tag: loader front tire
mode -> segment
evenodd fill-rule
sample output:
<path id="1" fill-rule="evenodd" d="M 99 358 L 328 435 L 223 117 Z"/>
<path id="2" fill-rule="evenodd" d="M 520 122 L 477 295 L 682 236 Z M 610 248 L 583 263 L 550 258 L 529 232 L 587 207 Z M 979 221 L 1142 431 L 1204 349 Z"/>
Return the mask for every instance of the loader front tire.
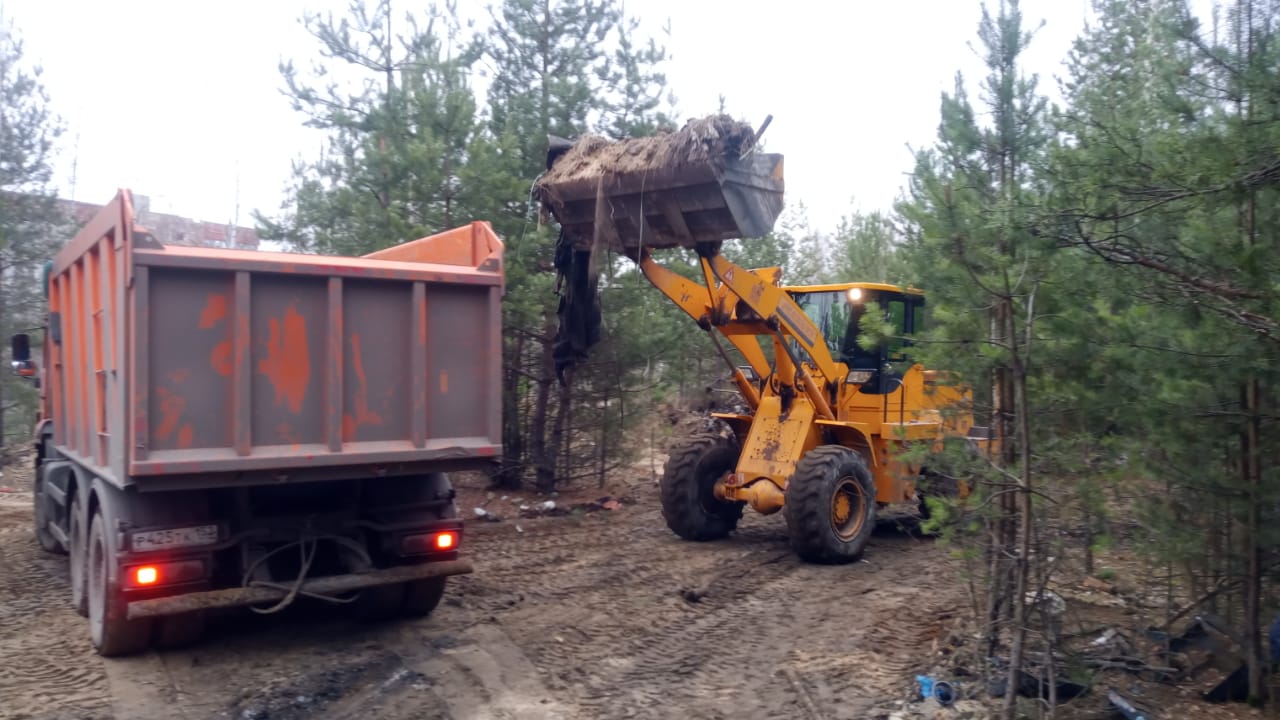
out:
<path id="1" fill-rule="evenodd" d="M 831 564 L 852 562 L 860 558 L 870 538 L 875 525 L 876 493 L 874 482 L 860 454 L 849 448 L 837 445 L 826 445 L 813 449 L 801 459 L 788 483 L 783 509 L 792 547 L 801 558 L 810 562 Z"/>
<path id="2" fill-rule="evenodd" d="M 716 498 L 712 489 L 717 481 L 736 467 L 740 453 L 737 444 L 731 439 L 712 434 L 700 434 L 692 437 L 672 451 L 666 464 L 660 484 L 660 493 L 663 516 L 669 528 L 678 536 L 688 541 L 706 541 L 725 537 L 735 529 L 742 516 L 745 503 L 724 501 Z"/>

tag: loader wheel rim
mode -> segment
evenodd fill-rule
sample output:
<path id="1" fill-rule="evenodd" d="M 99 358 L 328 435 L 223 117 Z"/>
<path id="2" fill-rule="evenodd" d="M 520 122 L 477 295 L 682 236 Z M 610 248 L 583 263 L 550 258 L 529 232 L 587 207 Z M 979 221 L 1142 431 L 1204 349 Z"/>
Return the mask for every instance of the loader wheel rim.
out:
<path id="1" fill-rule="evenodd" d="M 860 482 L 852 476 L 845 476 L 838 481 L 833 492 L 831 517 L 833 528 L 838 536 L 843 540 L 848 541 L 858 536 L 866 521 L 866 508 L 869 501 Z"/>

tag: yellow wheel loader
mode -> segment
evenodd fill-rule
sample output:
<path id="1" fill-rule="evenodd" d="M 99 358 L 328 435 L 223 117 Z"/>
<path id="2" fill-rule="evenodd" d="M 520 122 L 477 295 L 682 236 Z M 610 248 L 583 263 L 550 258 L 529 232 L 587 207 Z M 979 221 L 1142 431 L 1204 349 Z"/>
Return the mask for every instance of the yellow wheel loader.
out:
<path id="1" fill-rule="evenodd" d="M 766 236 L 781 212 L 783 190 L 782 155 L 759 152 L 759 131 L 721 115 L 692 121 L 677 132 L 612 142 L 593 136 L 552 143 L 547 170 L 534 186 L 534 195 L 560 224 L 563 256 L 578 254 L 581 265 L 606 248 L 634 259 L 647 279 L 709 333 L 751 412 L 744 414 L 714 414 L 732 428 L 732 435 L 698 435 L 672 449 L 660 484 L 663 515 L 673 533 L 697 542 L 724 537 L 735 528 L 746 506 L 765 515 L 782 510 L 794 550 L 808 561 L 836 563 L 858 559 L 870 538 L 879 506 L 922 501 L 916 485 L 922 468 L 903 459 L 901 451 L 916 443 L 938 446 L 946 436 L 968 436 L 972 423 L 967 391 L 953 386 L 912 358 L 911 336 L 922 329 L 926 297 L 917 290 L 877 283 L 855 282 L 816 286 L 782 286 L 780 268 L 746 269 L 720 253 L 723 240 Z M 699 275 L 693 280 L 656 262 L 655 253 L 678 246 L 696 251 Z M 867 314 L 891 328 L 886 340 L 867 348 L 857 340 Z M 742 358 L 735 362 L 725 342 Z"/>

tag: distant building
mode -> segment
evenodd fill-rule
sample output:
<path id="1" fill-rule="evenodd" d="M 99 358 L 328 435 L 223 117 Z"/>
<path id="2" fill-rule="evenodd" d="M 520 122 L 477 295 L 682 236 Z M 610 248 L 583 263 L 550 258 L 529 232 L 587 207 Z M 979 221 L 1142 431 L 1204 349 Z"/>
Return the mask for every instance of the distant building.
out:
<path id="1" fill-rule="evenodd" d="M 164 244 L 257 250 L 260 242 L 255 230 L 247 227 L 233 227 L 228 223 L 217 223 L 200 221 L 171 214 L 151 212 L 149 196 L 134 193 L 133 197 L 135 216 L 138 223 L 152 232 L 158 241 Z M 83 225 L 104 206 L 69 200 L 59 200 L 60 209 Z"/>

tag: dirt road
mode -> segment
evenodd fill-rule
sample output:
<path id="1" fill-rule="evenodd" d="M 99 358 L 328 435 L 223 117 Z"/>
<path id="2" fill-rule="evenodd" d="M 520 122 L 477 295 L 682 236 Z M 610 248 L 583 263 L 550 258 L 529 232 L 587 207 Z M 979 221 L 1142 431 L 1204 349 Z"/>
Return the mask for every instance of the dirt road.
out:
<path id="1" fill-rule="evenodd" d="M 30 494 L 0 493 L 0 718 L 56 718 L 289 720 L 296 718 L 691 718 L 863 718 L 904 693 L 962 595 L 941 548 L 887 525 L 878 530 L 863 562 L 830 568 L 799 563 L 788 549 L 781 517 L 749 516 L 730 540 L 704 544 L 681 543 L 665 528 L 659 516 L 655 488 L 646 483 L 632 488 L 633 502 L 614 512 L 520 521 L 469 524 L 464 549 L 476 562 L 476 574 L 451 580 L 445 603 L 427 620 L 368 626 L 345 619 L 340 609 L 296 607 L 269 617 L 238 611 L 216 620 L 203 644 L 189 650 L 104 661 L 89 646 L 85 621 L 68 606 L 66 559 L 39 552 L 30 534 Z"/>

